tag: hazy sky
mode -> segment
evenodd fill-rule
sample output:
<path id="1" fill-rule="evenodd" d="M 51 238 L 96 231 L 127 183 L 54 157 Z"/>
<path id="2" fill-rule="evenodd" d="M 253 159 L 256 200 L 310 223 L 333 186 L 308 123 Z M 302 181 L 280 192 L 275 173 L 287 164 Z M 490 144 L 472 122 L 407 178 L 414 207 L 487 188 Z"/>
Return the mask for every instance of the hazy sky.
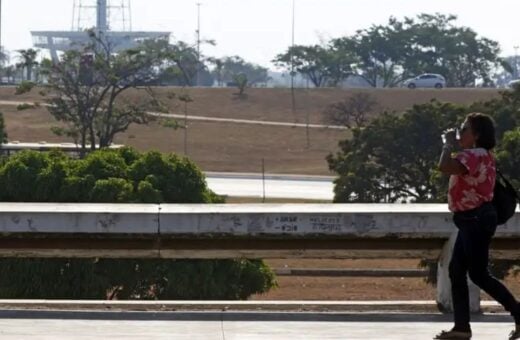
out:
<path id="1" fill-rule="evenodd" d="M 197 19 L 197 2 L 201 2 L 201 34 L 203 38 L 216 40 L 217 47 L 203 47 L 204 54 L 215 56 L 239 55 L 247 60 L 267 66 L 277 53 L 284 51 L 291 44 L 291 24 L 292 0 L 131 0 L 133 30 L 171 31 L 175 39 L 194 42 Z M 457 14 L 459 18 L 458 23 L 472 28 L 482 36 L 498 41 L 505 55 L 515 54 L 514 46 L 520 45 L 520 30 L 516 29 L 520 8 L 520 0 L 496 0 L 492 1 L 476 0 L 295 0 L 296 24 L 294 41 L 298 44 L 313 44 L 325 39 L 354 33 L 358 29 L 365 28 L 373 24 L 385 24 L 390 16 L 402 17 L 425 13 Z M 31 47 L 30 30 L 71 30 L 74 0 L 0 0 L 2 4 L 2 43 L 8 51 Z M 122 0 L 111 0 L 114 5 Z"/>

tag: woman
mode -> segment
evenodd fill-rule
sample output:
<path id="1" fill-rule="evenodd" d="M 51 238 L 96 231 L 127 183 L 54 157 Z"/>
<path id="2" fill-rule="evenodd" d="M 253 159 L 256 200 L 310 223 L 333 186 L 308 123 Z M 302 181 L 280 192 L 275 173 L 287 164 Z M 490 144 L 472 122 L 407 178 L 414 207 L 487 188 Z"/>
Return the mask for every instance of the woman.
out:
<path id="1" fill-rule="evenodd" d="M 467 278 L 467 273 L 473 282 L 501 304 L 514 317 L 516 329 L 511 332 L 509 339 L 520 339 L 520 304 L 504 285 L 489 273 L 488 268 L 489 246 L 497 226 L 495 209 L 491 203 L 492 199 L 496 175 L 495 161 L 491 151 L 495 145 L 495 129 L 493 119 L 487 115 L 479 113 L 471 113 L 466 118 L 461 128 L 458 142 L 462 150 L 452 157 L 452 153 L 456 142 L 456 132 L 452 129 L 445 134 L 445 142 L 439 162 L 439 169 L 444 173 L 450 175 L 448 194 L 448 202 L 449 208 L 453 213 L 453 221 L 458 229 L 458 233 L 449 267 L 449 274 L 451 282 L 455 325 L 451 330 L 441 332 L 434 339 L 469 339 L 472 335 L 470 323 L 469 296 Z"/>

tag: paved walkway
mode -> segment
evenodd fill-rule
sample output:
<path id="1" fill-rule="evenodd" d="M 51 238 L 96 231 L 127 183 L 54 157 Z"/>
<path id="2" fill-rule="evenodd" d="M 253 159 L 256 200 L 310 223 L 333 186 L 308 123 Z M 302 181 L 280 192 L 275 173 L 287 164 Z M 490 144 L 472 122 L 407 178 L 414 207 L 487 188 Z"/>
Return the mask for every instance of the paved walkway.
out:
<path id="1" fill-rule="evenodd" d="M 156 112 L 147 112 L 149 115 L 158 117 L 171 118 L 176 118 L 180 120 L 185 119 L 185 118 L 190 121 L 202 121 L 206 122 L 229 123 L 253 125 L 271 126 L 299 128 L 325 129 L 344 130 L 349 130 L 349 127 L 334 125 L 312 124 L 297 123 L 287 122 L 271 121 L 251 120 L 243 119 L 225 118 L 190 115 L 186 116 L 182 114 L 162 113 Z M 0 100 L 0 105 L 15 106 L 26 104 L 32 105 L 34 103 L 19 101 L 10 101 Z M 43 106 L 47 106 L 47 104 L 40 104 Z"/>
<path id="2" fill-rule="evenodd" d="M 26 339 L 30 340 L 99 339 L 150 339 L 223 340 L 238 339 L 242 340 L 257 339 L 261 340 L 296 339 L 360 339 L 384 339 L 407 340 L 429 339 L 440 330 L 450 327 L 450 316 L 437 314 L 396 314 L 299 313 L 213 312 L 107 312 L 9 311 L 0 311 L 0 340 Z M 506 314 L 477 316 L 473 324 L 474 340 L 495 339 L 507 339 L 507 335 L 512 328 L 512 324 Z"/>

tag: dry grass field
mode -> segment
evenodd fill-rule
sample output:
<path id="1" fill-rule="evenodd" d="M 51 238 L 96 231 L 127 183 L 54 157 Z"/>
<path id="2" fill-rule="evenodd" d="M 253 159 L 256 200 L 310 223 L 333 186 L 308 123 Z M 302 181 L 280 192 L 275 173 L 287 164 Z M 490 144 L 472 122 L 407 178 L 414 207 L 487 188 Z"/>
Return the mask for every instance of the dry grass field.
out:
<path id="1" fill-rule="evenodd" d="M 293 276 L 280 276 L 277 278 L 279 286 L 266 294 L 256 295 L 251 299 L 258 300 L 434 300 L 436 296 L 436 290 L 434 286 L 427 284 L 423 278 L 390 277 L 386 278 L 362 277 L 315 277 Z M 383 259 L 369 260 L 305 259 L 278 259 L 265 261 L 273 268 L 374 268 L 413 269 L 418 268 L 419 260 L 387 260 Z M 520 298 L 520 276 L 509 275 L 505 280 L 506 284 L 517 298 Z M 490 300 L 489 296 L 482 292 L 480 298 Z"/>
<path id="2" fill-rule="evenodd" d="M 309 147 L 307 147 L 306 129 L 299 127 L 284 127 L 260 126 L 230 123 L 190 121 L 188 129 L 187 155 L 206 171 L 261 172 L 262 159 L 265 159 L 266 172 L 323 175 L 330 175 L 325 158 L 329 153 L 337 151 L 338 142 L 349 136 L 348 131 L 329 129 L 309 129 Z M 478 89 L 409 90 L 405 89 L 350 90 L 344 89 L 296 89 L 296 113 L 292 114 L 290 89 L 248 89 L 246 98 L 241 99 L 234 95 L 235 90 L 228 88 L 197 88 L 185 90 L 180 88 L 157 88 L 159 97 L 165 98 L 168 93 L 188 93 L 193 100 L 188 106 L 188 115 L 252 120 L 305 123 L 308 115 L 310 123 L 323 124 L 325 120 L 323 112 L 327 105 L 344 99 L 356 92 L 369 92 L 378 100 L 379 106 L 374 115 L 384 110 L 399 112 L 415 104 L 428 102 L 432 99 L 466 104 L 476 101 L 488 99 L 498 95 L 496 90 Z M 45 108 L 22 111 L 17 111 L 16 107 L 1 105 L 0 110 L 5 116 L 9 139 L 26 142 L 47 141 L 68 141 L 51 134 L 50 127 L 56 124 Z M 141 150 L 157 150 L 182 154 L 184 150 L 184 129 L 173 130 L 153 123 L 147 126 L 134 126 L 116 139 L 117 143 L 129 145 Z M 26 101 L 30 103 L 43 101 L 36 90 L 28 94 L 16 96 L 13 88 L 0 88 L 0 100 Z M 169 102 L 170 112 L 180 114 L 185 113 L 177 101 Z M 130 100 L 142 95 L 138 90 L 127 95 Z"/>
<path id="3" fill-rule="evenodd" d="M 191 121 L 188 130 L 188 156 L 206 171 L 259 172 L 264 157 L 267 172 L 321 175 L 330 175 L 325 159 L 326 155 L 337 150 L 338 141 L 349 136 L 348 131 L 325 129 L 310 129 L 310 147 L 307 149 L 306 128 L 261 126 L 227 123 Z M 324 123 L 323 111 L 327 105 L 344 99 L 356 92 L 370 92 L 380 104 L 374 115 L 385 110 L 399 112 L 415 104 L 424 103 L 434 99 L 464 104 L 489 99 L 498 95 L 496 90 L 478 89 L 409 90 L 405 89 L 352 90 L 328 89 L 296 89 L 296 110 L 292 114 L 290 89 L 247 89 L 247 98 L 240 99 L 233 95 L 235 89 L 217 89 L 196 88 L 187 90 L 193 101 L 188 107 L 188 115 L 268 121 L 305 123 L 308 115 L 310 123 L 320 124 Z M 425 283 L 422 278 L 336 278 L 280 276 L 278 280 L 279 287 L 266 294 L 254 296 L 253 299 L 272 300 L 330 300 L 397 299 L 402 300 L 435 299 L 435 289 Z M 44 141 L 51 142 L 68 141 L 53 135 L 50 131 L 51 126 L 57 125 L 45 108 L 17 112 L 16 106 L 0 105 L 0 112 L 4 113 L 9 139 L 30 142 Z M 147 126 L 134 126 L 117 138 L 116 143 L 129 145 L 141 150 L 157 150 L 182 154 L 184 149 L 184 129 L 174 130 L 153 123 Z M 419 261 L 413 260 L 268 260 L 268 264 L 274 268 L 288 267 L 331 268 L 416 268 Z M 24 101 L 31 103 L 44 101 L 36 92 L 16 97 L 12 88 L 0 88 L 0 100 Z M 166 99 L 167 92 L 181 93 L 186 90 L 178 88 L 157 88 L 159 95 Z M 516 294 L 520 294 L 520 283 L 518 278 L 511 277 L 507 280 Z M 172 113 L 185 113 L 178 103 L 171 103 L 170 109 Z M 231 202 L 249 202 L 253 200 L 234 198 Z M 134 98 L 141 95 L 135 91 L 127 97 Z"/>

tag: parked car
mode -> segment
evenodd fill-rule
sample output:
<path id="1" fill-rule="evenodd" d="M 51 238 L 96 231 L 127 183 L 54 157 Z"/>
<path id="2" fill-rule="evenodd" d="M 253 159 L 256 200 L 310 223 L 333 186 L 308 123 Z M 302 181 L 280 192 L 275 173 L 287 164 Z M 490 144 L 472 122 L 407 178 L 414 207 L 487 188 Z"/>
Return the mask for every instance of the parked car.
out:
<path id="1" fill-rule="evenodd" d="M 507 86 L 510 88 L 514 88 L 519 85 L 520 85 L 520 79 L 517 79 L 509 81 Z"/>
<path id="2" fill-rule="evenodd" d="M 410 78 L 403 83 L 403 85 L 411 89 L 418 88 L 436 88 L 440 89 L 446 86 L 446 82 L 445 78 L 441 75 L 437 74 L 432 74 L 428 73 L 426 74 L 422 74 L 414 78 Z"/>

